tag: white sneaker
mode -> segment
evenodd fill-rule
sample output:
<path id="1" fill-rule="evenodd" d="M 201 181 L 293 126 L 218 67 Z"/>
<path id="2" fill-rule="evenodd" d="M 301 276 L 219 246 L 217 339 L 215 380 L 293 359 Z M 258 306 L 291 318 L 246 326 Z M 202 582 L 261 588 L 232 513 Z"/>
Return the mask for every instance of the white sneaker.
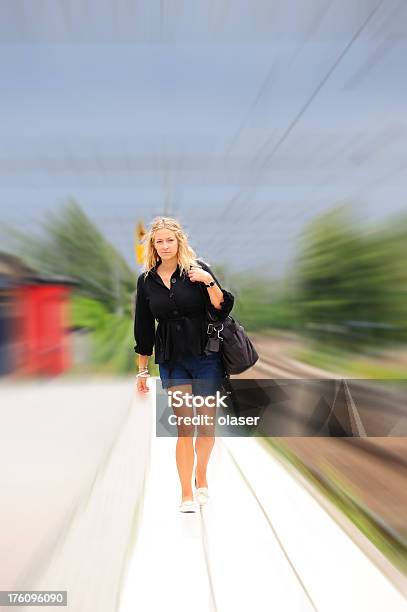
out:
<path id="1" fill-rule="evenodd" d="M 209 492 L 207 487 L 202 487 L 196 489 L 196 493 L 195 495 L 196 499 L 200 506 L 202 506 L 206 504 L 208 500 L 209 496 Z"/>
<path id="2" fill-rule="evenodd" d="M 193 513 L 197 512 L 197 507 L 195 501 L 191 500 L 186 500 L 181 503 L 179 507 L 180 512 L 187 513 Z"/>

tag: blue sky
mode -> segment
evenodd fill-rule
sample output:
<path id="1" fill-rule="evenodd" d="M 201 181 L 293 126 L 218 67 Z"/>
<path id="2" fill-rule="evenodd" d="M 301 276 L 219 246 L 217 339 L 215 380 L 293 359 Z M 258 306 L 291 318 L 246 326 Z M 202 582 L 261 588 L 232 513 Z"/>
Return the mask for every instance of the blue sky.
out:
<path id="1" fill-rule="evenodd" d="M 0 71 L 4 85 L 0 99 L 0 175 L 1 220 L 24 229 L 34 230 L 47 211 L 55 211 L 73 196 L 133 266 L 132 234 L 135 221 L 168 211 L 185 223 L 195 247 L 210 263 L 227 263 L 231 269 L 257 269 L 280 276 L 289 265 L 302 229 L 307 221 L 341 201 L 349 201 L 366 221 L 374 221 L 406 208 L 406 115 L 407 83 L 405 72 L 407 14 L 404 2 L 384 1 L 296 122 L 299 114 L 377 3 L 367 0 L 345 9 L 342 2 L 281 2 L 227 3 L 194 3 L 195 11 L 181 3 L 91 2 L 87 3 L 44 2 L 36 12 L 30 3 L 3 2 L 0 10 L 2 37 Z"/>

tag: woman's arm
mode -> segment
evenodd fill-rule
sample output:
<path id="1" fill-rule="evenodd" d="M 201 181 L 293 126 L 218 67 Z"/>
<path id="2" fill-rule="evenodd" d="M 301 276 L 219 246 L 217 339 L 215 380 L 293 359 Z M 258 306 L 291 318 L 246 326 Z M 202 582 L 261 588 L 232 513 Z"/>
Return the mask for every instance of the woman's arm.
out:
<path id="1" fill-rule="evenodd" d="M 215 309 L 220 310 L 223 302 L 224 298 L 223 292 L 219 284 L 215 278 L 212 274 L 208 272 L 208 278 L 204 285 L 208 285 L 211 281 L 215 281 L 215 285 L 209 287 L 205 287 L 207 291 L 211 303 Z"/>
<path id="2" fill-rule="evenodd" d="M 145 293 L 144 276 L 142 273 L 138 278 L 135 309 L 134 330 L 134 336 L 136 344 L 134 347 L 135 352 L 139 354 L 139 368 L 143 369 L 147 367 L 149 358 L 153 350 L 155 338 L 155 322 L 153 314 L 152 315 Z"/>
<path id="3" fill-rule="evenodd" d="M 138 361 L 138 365 L 139 371 L 142 371 L 147 369 L 150 356 L 146 355 L 139 354 Z"/>
<path id="4" fill-rule="evenodd" d="M 207 274 L 203 280 L 198 278 L 195 280 L 199 280 L 207 285 L 211 280 L 215 281 L 215 285 L 211 287 L 205 287 L 209 298 L 208 310 L 214 319 L 223 319 L 227 317 L 232 309 L 234 302 L 234 295 L 221 287 L 219 282 L 209 266 L 202 262 L 198 261 L 202 268 Z"/>

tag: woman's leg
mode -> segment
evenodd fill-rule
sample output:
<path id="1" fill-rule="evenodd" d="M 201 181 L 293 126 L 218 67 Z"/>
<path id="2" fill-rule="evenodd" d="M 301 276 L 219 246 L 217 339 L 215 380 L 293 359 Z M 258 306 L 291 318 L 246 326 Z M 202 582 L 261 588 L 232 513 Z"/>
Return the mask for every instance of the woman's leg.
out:
<path id="1" fill-rule="evenodd" d="M 176 445 L 176 460 L 177 468 L 181 485 L 182 495 L 182 501 L 193 500 L 192 484 L 191 484 L 194 462 L 194 457 L 193 436 L 195 428 L 193 425 L 179 424 L 178 426 L 178 437 Z M 173 409 L 176 416 L 187 417 L 193 417 L 194 413 L 192 408 L 184 405 Z M 175 391 L 180 390 L 183 394 L 187 393 L 192 394 L 192 384 L 169 387 L 168 391 Z"/>
<path id="2" fill-rule="evenodd" d="M 198 488 L 208 486 L 207 479 L 207 468 L 211 453 L 215 443 L 216 419 L 216 407 L 209 407 L 204 405 L 196 408 L 197 414 L 207 415 L 206 425 L 198 425 L 198 433 L 195 443 L 195 451 L 197 456 L 196 477 L 196 483 Z M 216 391 L 220 389 L 223 376 L 223 368 L 220 357 L 218 353 L 214 353 L 200 357 L 195 366 L 194 375 L 196 379 L 194 387 L 195 394 L 203 397 L 216 395 Z"/>
<path id="3" fill-rule="evenodd" d="M 207 468 L 210 456 L 215 443 L 215 428 L 216 408 L 212 408 L 204 406 L 196 409 L 197 414 L 206 415 L 206 424 L 197 425 L 197 436 L 195 442 L 195 452 L 197 456 L 196 475 L 197 488 L 208 486 L 207 479 Z"/>

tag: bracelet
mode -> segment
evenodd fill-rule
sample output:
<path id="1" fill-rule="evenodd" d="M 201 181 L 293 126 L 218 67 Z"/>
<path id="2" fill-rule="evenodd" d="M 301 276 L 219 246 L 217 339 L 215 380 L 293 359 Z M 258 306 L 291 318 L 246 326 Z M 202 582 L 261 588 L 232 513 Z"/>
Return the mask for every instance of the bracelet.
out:
<path id="1" fill-rule="evenodd" d="M 139 371 L 136 377 L 147 377 L 149 376 L 149 372 L 148 369 L 144 369 L 144 370 Z"/>

